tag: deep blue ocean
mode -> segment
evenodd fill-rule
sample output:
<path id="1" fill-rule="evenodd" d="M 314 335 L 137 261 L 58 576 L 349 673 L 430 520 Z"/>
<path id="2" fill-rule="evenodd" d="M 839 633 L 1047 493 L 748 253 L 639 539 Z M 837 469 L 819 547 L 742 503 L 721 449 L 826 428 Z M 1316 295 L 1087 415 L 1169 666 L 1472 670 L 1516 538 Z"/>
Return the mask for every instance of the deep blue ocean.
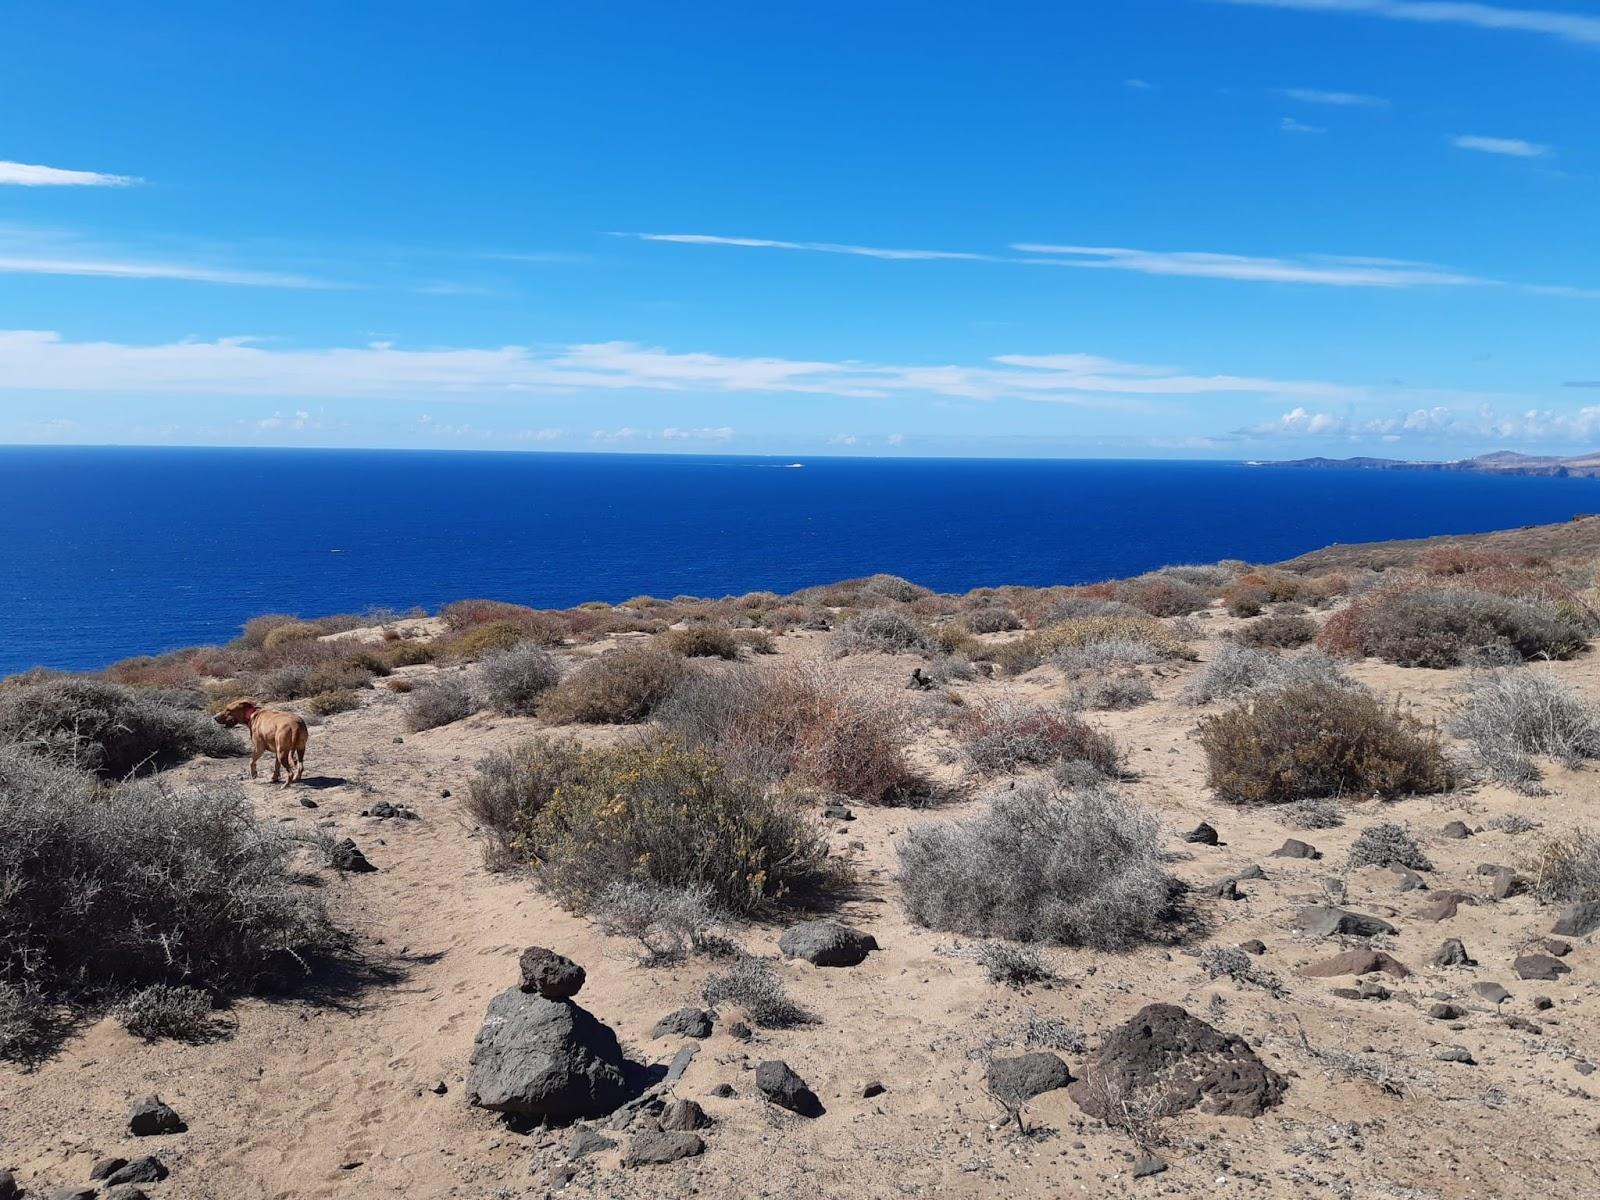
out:
<path id="1" fill-rule="evenodd" d="M 1316 471 L 1209 462 L 805 459 L 512 453 L 0 447 L 0 676 L 35 665 L 86 670 L 131 655 L 230 639 L 247 617 L 272 610 L 315 616 L 385 606 L 402 609 L 482 596 L 551 607 L 634 596 L 779 591 L 877 571 L 898 573 L 941 591 L 1004 583 L 1037 585 L 1125 576 L 1165 564 L 1235 558 L 1270 562 L 1328 544 L 1491 529 L 1561 520 L 1600 508 L 1600 481 L 1410 472 Z"/>

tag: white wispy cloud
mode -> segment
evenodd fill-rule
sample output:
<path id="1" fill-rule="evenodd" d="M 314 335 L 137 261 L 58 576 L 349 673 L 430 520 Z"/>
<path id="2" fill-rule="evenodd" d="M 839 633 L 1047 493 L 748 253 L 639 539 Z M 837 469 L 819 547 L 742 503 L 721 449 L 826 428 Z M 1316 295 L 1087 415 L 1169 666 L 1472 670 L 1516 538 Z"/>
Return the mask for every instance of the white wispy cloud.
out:
<path id="1" fill-rule="evenodd" d="M 1098 408 L 1145 410 L 1158 397 L 1244 394 L 1326 402 L 1359 398 L 1364 390 L 1336 383 L 1227 374 L 1201 374 L 1080 354 L 1003 355 L 972 364 L 908 364 L 729 356 L 612 342 L 541 348 L 522 347 L 405 349 L 386 343 L 318 349 L 291 348 L 250 338 L 141 344 L 69 340 L 48 331 L 0 331 L 0 391 L 327 398 L 394 397 L 489 399 L 525 393 L 562 394 L 597 392 L 797 393 L 873 399 L 906 396 L 971 400 L 1023 399 Z"/>
<path id="2" fill-rule="evenodd" d="M 726 442 L 733 439 L 736 431 L 730 426 L 684 429 L 669 427 L 661 430 L 661 437 L 668 441 L 683 440 L 714 441 Z"/>
<path id="3" fill-rule="evenodd" d="M 1368 257 L 1313 256 L 1294 258 L 1249 256 L 1207 252 L 1154 251 L 1128 248 L 1018 243 L 1011 248 L 1023 253 L 1051 256 L 1051 264 L 1070 267 L 1129 271 L 1153 275 L 1186 276 L 1250 281 L 1389 288 L 1423 286 L 1465 286 L 1491 282 L 1428 264 Z"/>
<path id="4" fill-rule="evenodd" d="M 670 241 L 684 244 L 816 252 L 895 260 L 942 259 L 1039 266 L 1132 271 L 1143 274 L 1332 286 L 1397 288 L 1401 287 L 1486 285 L 1494 282 L 1430 264 L 1382 258 L 1337 256 L 1264 257 L 1200 251 L 1161 251 L 1126 248 L 1018 242 L 1010 245 L 1010 256 L 956 251 L 891 249 L 823 242 L 802 242 L 697 234 L 615 234 L 650 241 Z"/>
<path id="5" fill-rule="evenodd" d="M 1520 139 L 1471 135 L 1460 135 L 1451 139 L 1451 144 L 1458 148 L 1498 155 L 1525 158 L 1536 158 L 1546 156 L 1550 151 L 1550 147 Z"/>
<path id="6" fill-rule="evenodd" d="M 0 160 L 0 184 L 30 187 L 57 186 L 125 187 L 143 182 L 136 177 L 89 171 L 64 169 L 42 165 Z"/>
<path id="7" fill-rule="evenodd" d="M 1379 17 L 1397 21 L 1425 24 L 1453 24 L 1492 30 L 1543 34 L 1582 44 L 1600 45 L 1600 17 L 1564 12 L 1503 6 L 1453 0 L 1217 0 L 1234 6 L 1270 8 Z"/>
<path id="8" fill-rule="evenodd" d="M 655 242 L 819 252 L 891 260 L 959 260 L 978 261 L 991 260 L 991 256 L 977 253 L 935 250 L 883 248 L 849 244 L 752 238 L 683 233 L 637 233 L 615 232 L 612 236 Z"/>
<path id="9" fill-rule="evenodd" d="M 20 274 L 151 280 L 169 280 L 240 286 L 286 288 L 320 288 L 332 285 L 300 275 L 216 268 L 190 264 L 111 259 L 40 257 L 0 253 L 0 274 Z"/>
<path id="10" fill-rule="evenodd" d="M 1124 81 L 1124 86 L 1132 90 L 1155 90 L 1156 86 L 1148 81 L 1140 78 L 1129 78 Z"/>
<path id="11" fill-rule="evenodd" d="M 1330 91 L 1307 88 L 1286 88 L 1279 91 L 1282 96 L 1304 103 L 1329 106 L 1348 107 L 1388 108 L 1391 102 L 1385 98 L 1369 95 L 1339 91 Z"/>
<path id="12" fill-rule="evenodd" d="M 1279 127 L 1282 132 L 1293 134 L 1322 134 L 1327 132 L 1326 128 L 1305 123 L 1294 118 L 1285 116 L 1280 120 Z"/>

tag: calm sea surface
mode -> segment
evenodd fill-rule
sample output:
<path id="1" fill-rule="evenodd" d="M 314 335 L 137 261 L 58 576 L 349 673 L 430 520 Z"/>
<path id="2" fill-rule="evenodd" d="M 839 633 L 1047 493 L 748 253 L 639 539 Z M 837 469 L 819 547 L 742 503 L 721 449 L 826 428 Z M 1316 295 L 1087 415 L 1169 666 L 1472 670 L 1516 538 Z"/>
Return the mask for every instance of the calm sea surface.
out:
<path id="1" fill-rule="evenodd" d="M 483 597 L 562 607 L 593 599 L 779 591 L 881 570 L 945 591 L 1003 582 L 1036 585 L 1124 576 L 1169 563 L 1237 558 L 1270 562 L 1331 543 L 1474 531 L 1561 520 L 1600 508 L 1600 481 L 1260 468 L 1233 463 L 807 459 L 798 468 L 780 460 L 716 457 L 324 451 L 0 447 L 0 676 L 35 665 L 83 669 L 135 654 L 229 639 L 250 615 L 279 610 L 310 616 Z"/>

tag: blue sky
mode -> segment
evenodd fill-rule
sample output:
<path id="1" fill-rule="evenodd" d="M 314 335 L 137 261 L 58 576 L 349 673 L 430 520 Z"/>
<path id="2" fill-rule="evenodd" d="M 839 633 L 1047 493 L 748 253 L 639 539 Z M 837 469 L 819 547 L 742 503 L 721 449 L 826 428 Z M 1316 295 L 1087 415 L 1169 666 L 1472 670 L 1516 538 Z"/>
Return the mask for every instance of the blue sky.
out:
<path id="1" fill-rule="evenodd" d="M 1453 457 L 1502 447 L 1557 453 L 1600 448 L 1600 9 L 1568 0 L 1532 7 L 1439 0 L 1079 0 L 1073 3 L 431 3 L 127 4 L 22 1 L 0 10 L 0 442 L 294 445 L 821 454 L 1257 457 L 1312 454 Z"/>

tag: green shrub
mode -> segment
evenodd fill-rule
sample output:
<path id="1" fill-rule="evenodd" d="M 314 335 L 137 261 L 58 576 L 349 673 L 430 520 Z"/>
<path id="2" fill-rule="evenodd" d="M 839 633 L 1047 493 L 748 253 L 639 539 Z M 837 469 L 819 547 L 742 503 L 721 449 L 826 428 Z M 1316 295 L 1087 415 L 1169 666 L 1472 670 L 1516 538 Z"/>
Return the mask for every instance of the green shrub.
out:
<path id="1" fill-rule="evenodd" d="M 1208 763 L 1208 784 L 1222 800 L 1238 804 L 1284 803 L 1309 797 L 1378 795 L 1389 799 L 1400 794 L 1441 792 L 1453 785 L 1452 773 L 1441 751 L 1437 735 L 1397 709 L 1386 708 L 1368 692 L 1313 681 L 1260 694 L 1230 710 L 1201 721 L 1200 740 Z"/>
<path id="2" fill-rule="evenodd" d="M 629 724 L 643 721 L 676 688 L 688 669 L 682 657 L 655 645 L 641 644 L 620 648 L 588 661 L 564 677 L 558 685 L 546 693 L 541 715 L 553 723 Z"/>
<path id="3" fill-rule="evenodd" d="M 513 827 L 525 830 L 519 841 L 522 852 L 536 864 L 538 883 L 573 910 L 588 911 L 613 884 L 634 880 L 707 889 L 715 906 L 741 915 L 824 894 L 843 882 L 842 870 L 829 860 L 821 828 L 785 794 L 728 772 L 716 756 L 703 749 L 682 749 L 666 741 L 599 749 L 556 750 L 557 762 L 547 765 L 537 762 L 541 749 L 525 748 L 523 767 L 543 780 L 560 778 L 559 785 L 546 791 L 542 783 L 525 788 L 536 812 L 513 818 Z"/>
<path id="4" fill-rule="evenodd" d="M 913 827 L 899 842 L 900 881 L 907 913 L 916 924 L 966 935 L 1028 943 L 1047 942 L 1104 950 L 1120 949 L 1157 936 L 1171 912 L 1174 885 L 1160 858 L 1160 824 L 1151 813 L 1099 786 L 1067 791 L 1046 781 L 1034 781 L 995 797 L 987 814 L 959 824 L 931 823 Z"/>
<path id="5" fill-rule="evenodd" d="M 0 747 L 15 745 L 60 762 L 114 778 L 161 769 L 198 755 L 224 757 L 241 753 L 240 742 L 199 709 L 200 694 L 140 689 L 80 678 L 63 678 L 0 690 Z"/>

